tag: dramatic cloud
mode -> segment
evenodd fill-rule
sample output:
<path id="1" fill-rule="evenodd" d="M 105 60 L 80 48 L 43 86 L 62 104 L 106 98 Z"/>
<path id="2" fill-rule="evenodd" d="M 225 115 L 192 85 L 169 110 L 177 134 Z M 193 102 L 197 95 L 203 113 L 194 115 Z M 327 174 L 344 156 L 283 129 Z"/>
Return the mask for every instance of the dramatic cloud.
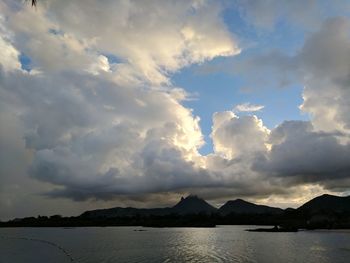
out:
<path id="1" fill-rule="evenodd" d="M 337 133 L 316 132 L 310 122 L 294 121 L 289 121 L 283 123 L 272 131 L 269 140 L 272 146 L 271 151 L 266 155 L 266 159 L 262 158 L 257 160 L 254 166 L 258 171 L 285 178 L 288 184 L 319 183 L 327 188 L 349 188 L 350 156 L 350 144 L 343 145 L 338 142 L 337 137 L 343 138 L 343 134 Z"/>
<path id="2" fill-rule="evenodd" d="M 343 191 L 350 188 L 349 174 L 350 170 L 349 164 L 350 134 L 349 104 L 350 98 L 349 88 L 350 56 L 350 26 L 349 19 L 344 17 L 326 19 L 318 30 L 307 36 L 303 45 L 294 55 L 288 55 L 278 51 L 274 51 L 258 56 L 249 56 L 245 59 L 238 60 L 233 66 L 233 73 L 244 72 L 245 77 L 250 79 L 255 78 L 254 89 L 265 89 L 264 77 L 272 81 L 277 88 L 285 88 L 286 84 L 291 85 L 300 84 L 304 86 L 302 95 L 303 101 L 299 108 L 310 116 L 310 121 L 285 121 L 269 132 L 260 121 L 260 125 L 247 125 L 241 129 L 236 130 L 237 125 L 233 125 L 234 121 L 253 120 L 258 118 L 249 116 L 237 117 L 232 113 L 218 113 L 214 115 L 214 123 L 212 136 L 214 147 L 217 153 L 229 159 L 235 157 L 235 153 L 241 154 L 255 152 L 244 156 L 252 159 L 250 168 L 260 174 L 260 179 L 266 177 L 271 183 L 281 179 L 282 185 L 295 186 L 306 184 L 317 184 L 334 191 Z M 236 106 L 235 110 L 249 108 L 250 104 Z M 247 173 L 252 174 L 251 170 L 247 169 Z"/>
<path id="3" fill-rule="evenodd" d="M 326 20 L 319 30 L 307 37 L 303 46 L 294 56 L 286 55 L 279 52 L 274 52 L 253 58 L 241 65 L 248 73 L 252 69 L 254 73 L 263 67 L 265 71 L 266 67 L 275 72 L 274 77 L 276 81 L 285 79 L 285 72 L 289 70 L 294 77 L 294 82 L 304 84 L 303 97 L 303 102 L 300 109 L 311 116 L 310 122 L 292 121 L 284 122 L 271 131 L 269 138 L 266 142 L 271 150 L 261 155 L 253 165 L 255 171 L 273 176 L 282 177 L 288 185 L 303 184 L 307 182 L 317 183 L 329 189 L 348 189 L 350 185 L 349 176 L 350 169 L 349 148 L 350 119 L 348 114 L 350 97 L 349 88 L 350 56 L 350 26 L 348 18 L 341 17 Z"/>
<path id="4" fill-rule="evenodd" d="M 199 1 L 183 1 L 175 5 L 167 2 L 153 1 L 146 4 L 132 1 L 114 2 L 79 1 L 66 5 L 59 1 L 46 1 L 36 10 L 15 2 L 2 3 L 0 7 L 4 16 L 3 23 L 8 32 L 2 32 L 2 46 L 7 50 L 1 61 L 0 77 L 2 114 L 11 116 L 9 121 L 21 123 L 19 132 L 32 159 L 28 172 L 34 178 L 57 187 L 46 194 L 52 196 L 67 197 L 77 200 L 93 198 L 108 199 L 115 196 L 170 191 L 187 188 L 211 186 L 217 180 L 215 175 L 204 170 L 204 162 L 197 150 L 203 143 L 198 117 L 193 116 L 191 111 L 180 104 L 187 95 L 182 89 L 158 85 L 168 83 L 168 74 L 192 63 L 199 63 L 216 57 L 237 54 L 239 50 L 220 18 L 220 6 Z M 21 70 L 20 54 L 27 56 L 33 69 L 29 72 Z M 95 15 L 103 10 L 104 16 Z"/>
<path id="5" fill-rule="evenodd" d="M 296 83 L 305 85 L 301 110 L 310 115 L 310 121 L 286 121 L 269 130 L 258 117 L 250 114 L 262 110 L 265 106 L 246 103 L 235 106 L 233 110 L 214 112 L 211 136 L 214 152 L 203 156 L 199 150 L 204 144 L 204 136 L 200 127 L 200 118 L 182 102 L 190 96 L 185 90 L 172 84 L 172 74 L 192 64 L 200 64 L 218 57 L 233 56 L 241 52 L 236 39 L 224 22 L 222 6 L 217 1 L 95 1 L 91 0 L 71 1 L 45 0 L 35 9 L 18 1 L 6 0 L 0 3 L 0 46 L 2 53 L 0 60 L 0 173 L 0 203 L 7 207 L 14 206 L 35 193 L 36 202 L 43 202 L 51 197 L 73 199 L 83 203 L 87 200 L 127 200 L 131 203 L 147 200 L 164 204 L 164 196 L 171 201 L 177 193 L 193 192 L 218 200 L 232 195 L 256 198 L 282 198 L 291 195 L 296 201 L 298 190 L 312 195 L 323 190 L 342 191 L 349 189 L 350 153 L 349 139 L 350 125 L 349 111 L 350 29 L 348 18 L 333 18 L 312 28 L 303 45 L 292 55 L 277 51 L 237 61 L 233 73 L 256 80 L 256 84 L 264 85 L 270 81 L 285 86 Z M 271 9 L 262 8 L 253 1 L 237 1 L 242 17 L 258 27 L 272 30 L 274 21 L 284 14 L 291 20 L 296 20 L 286 9 L 300 10 L 301 1 L 284 5 L 272 1 Z M 312 26 L 317 22 L 308 19 L 305 12 L 294 14 Z M 307 1 L 306 5 L 317 11 L 312 1 Z"/>
<path id="6" fill-rule="evenodd" d="M 96 65 L 102 65 L 99 70 L 115 72 L 118 80 L 148 81 L 154 84 L 168 83 L 167 73 L 173 72 L 189 64 L 202 62 L 218 56 L 234 55 L 240 52 L 232 36 L 227 30 L 220 17 L 221 7 L 214 3 L 207 4 L 206 1 L 181 1 L 177 3 L 162 1 L 149 1 L 145 2 L 133 1 L 101 1 L 88 0 L 65 3 L 59 0 L 42 1 L 37 9 L 21 7 L 18 11 L 15 4 L 11 3 L 4 7 L 6 13 L 12 12 L 7 18 L 7 26 L 16 32 L 15 37 L 15 46 L 31 58 L 34 66 L 38 66 L 43 70 L 82 69 L 89 70 L 96 69 Z M 23 5 L 21 0 L 15 3 Z"/>

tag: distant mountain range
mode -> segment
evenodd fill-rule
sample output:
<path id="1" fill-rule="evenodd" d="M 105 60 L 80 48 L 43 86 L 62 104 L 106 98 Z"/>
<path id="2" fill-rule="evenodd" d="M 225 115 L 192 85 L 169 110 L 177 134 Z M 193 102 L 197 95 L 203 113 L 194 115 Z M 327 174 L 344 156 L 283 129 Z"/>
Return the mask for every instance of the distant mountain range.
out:
<path id="1" fill-rule="evenodd" d="M 334 213 L 350 213 L 350 196 L 342 197 L 325 194 L 326 195 L 319 196 L 309 201 L 296 209 L 290 208 L 284 209 L 263 205 L 259 205 L 240 199 L 232 200 L 228 201 L 218 209 L 208 203 L 204 200 L 195 195 L 190 195 L 186 197 L 182 197 L 178 203 L 172 207 L 162 208 L 152 208 L 148 209 L 142 208 L 130 208 L 132 207 L 123 208 L 119 207 L 107 209 L 102 209 L 83 212 L 82 217 L 94 218 L 99 217 L 111 218 L 115 217 L 148 216 L 153 215 L 158 216 L 174 214 L 182 215 L 197 214 L 218 214 L 222 216 L 226 216 L 232 214 L 241 215 L 264 214 L 279 215 L 285 212 L 293 213 L 301 213 L 311 215 L 319 213 L 331 212 Z"/>
<path id="2" fill-rule="evenodd" d="M 80 217 L 89 218 L 105 218 L 122 217 L 145 216 L 162 216 L 174 214 L 180 215 L 199 214 L 210 214 L 215 213 L 219 210 L 212 206 L 204 200 L 200 198 L 195 195 L 190 195 L 185 198 L 182 197 L 178 203 L 172 207 L 160 208 L 149 208 L 151 209 L 139 208 L 140 209 L 130 207 L 124 208 L 119 207 L 107 209 L 103 209 L 88 211 L 84 212 Z"/>
<path id="3" fill-rule="evenodd" d="M 62 217 L 58 215 L 48 217 L 44 216 L 16 219 L 6 222 L 0 222 L 0 227 L 27 226 L 134 226 L 138 225 L 147 226 L 160 226 L 164 227 L 177 226 L 190 226 L 205 227 L 214 226 L 219 224 L 226 225 L 238 224 L 265 225 L 277 225 L 287 229 L 294 229 L 306 228 L 310 229 L 321 228 L 350 228 L 350 196 L 343 197 L 328 195 L 322 195 L 311 200 L 296 209 L 290 208 L 284 209 L 251 203 L 241 199 L 232 200 L 228 201 L 218 209 L 208 203 L 204 200 L 195 195 L 190 195 L 186 197 L 182 197 L 178 203 L 171 207 L 145 209 L 147 208 L 118 207 L 107 209 L 102 209 L 87 211 L 76 217 Z"/>
<path id="4" fill-rule="evenodd" d="M 190 195 L 185 198 L 183 196 L 178 203 L 172 207 L 162 208 L 140 209 L 128 207 L 124 208 L 119 207 L 107 209 L 103 209 L 88 211 L 84 212 L 80 217 L 91 218 L 106 218 L 121 217 L 144 216 L 151 216 L 149 215 L 160 216 L 174 214 L 181 215 L 200 214 L 204 214 L 208 215 L 217 213 L 224 216 L 231 214 L 278 214 L 283 213 L 283 209 L 261 205 L 257 205 L 240 199 L 226 202 L 223 206 L 218 209 L 214 207 L 202 199 L 195 195 Z"/>

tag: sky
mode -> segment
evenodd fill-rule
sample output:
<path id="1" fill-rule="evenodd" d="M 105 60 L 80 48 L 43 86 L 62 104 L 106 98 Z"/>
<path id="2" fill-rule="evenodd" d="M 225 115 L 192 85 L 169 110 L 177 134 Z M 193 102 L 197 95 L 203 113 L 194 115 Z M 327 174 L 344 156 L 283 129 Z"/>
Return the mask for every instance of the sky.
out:
<path id="1" fill-rule="evenodd" d="M 320 194 L 348 195 L 350 191 L 350 58 L 350 1 L 297 0 L 293 1 L 273 0 L 266 1 L 250 0 L 215 1 L 205 0 L 179 1 L 39 0 L 36 8 L 21 0 L 5 0 L 0 2 L 0 220 L 29 216 L 60 214 L 77 215 L 89 209 L 119 206 L 162 207 L 175 204 L 182 195 L 196 194 L 217 206 L 231 199 L 240 198 L 257 203 L 283 207 L 295 207 Z"/>

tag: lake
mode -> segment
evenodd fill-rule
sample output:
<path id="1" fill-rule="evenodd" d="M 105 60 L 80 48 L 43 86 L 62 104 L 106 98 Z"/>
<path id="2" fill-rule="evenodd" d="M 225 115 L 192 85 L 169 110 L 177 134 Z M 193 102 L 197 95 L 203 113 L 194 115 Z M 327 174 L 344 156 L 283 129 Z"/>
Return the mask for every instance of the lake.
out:
<path id="1" fill-rule="evenodd" d="M 101 262 L 233 262 L 264 262 L 268 263 L 279 262 L 315 262 L 319 263 L 328 262 L 350 262 L 350 232 L 344 231 L 331 232 L 323 231 L 303 231 L 295 233 L 271 233 L 249 232 L 243 231 L 253 226 L 219 226 L 215 228 L 152 228 L 130 227 L 100 227 L 78 228 L 0 228 L 0 263 L 60 262 L 80 262 L 84 263 Z"/>

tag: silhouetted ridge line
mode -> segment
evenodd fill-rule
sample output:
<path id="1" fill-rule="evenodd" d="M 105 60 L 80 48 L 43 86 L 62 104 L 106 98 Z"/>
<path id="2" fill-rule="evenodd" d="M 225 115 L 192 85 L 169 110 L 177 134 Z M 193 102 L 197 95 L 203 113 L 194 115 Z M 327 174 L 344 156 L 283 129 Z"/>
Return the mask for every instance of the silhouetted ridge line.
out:
<path id="1" fill-rule="evenodd" d="M 139 209 L 130 207 L 124 208 L 119 207 L 87 211 L 76 217 L 64 217 L 57 215 L 49 217 L 45 216 L 31 217 L 11 220 L 7 222 L 0 222 L 0 227 L 55 227 L 100 226 L 141 226 L 164 227 L 213 227 L 217 225 L 270 225 L 277 226 L 267 231 L 276 232 L 295 231 L 302 228 L 305 229 L 350 229 L 350 197 L 343 197 L 328 195 L 323 195 L 313 199 L 296 209 L 288 208 L 284 210 L 279 208 L 262 205 L 258 205 L 241 199 L 231 200 L 218 209 L 214 207 L 199 197 L 194 195 L 190 195 L 186 197 L 182 197 L 178 203 L 171 207 L 161 208 Z M 262 228 L 257 231 L 266 231 Z"/>
<path id="2" fill-rule="evenodd" d="M 252 203 L 246 201 L 241 199 L 235 199 L 237 200 L 232 200 L 228 201 L 218 210 L 220 214 L 225 215 L 227 215 L 231 213 L 240 214 L 279 214 L 283 213 L 283 210 L 279 208 L 271 207 L 264 205 L 259 205 Z"/>
<path id="3" fill-rule="evenodd" d="M 323 212 L 321 211 L 336 212 L 341 213 L 346 212 L 350 212 L 350 196 L 343 197 L 326 194 L 319 196 L 307 202 L 298 208 L 297 209 L 298 211 L 313 214 Z"/>

